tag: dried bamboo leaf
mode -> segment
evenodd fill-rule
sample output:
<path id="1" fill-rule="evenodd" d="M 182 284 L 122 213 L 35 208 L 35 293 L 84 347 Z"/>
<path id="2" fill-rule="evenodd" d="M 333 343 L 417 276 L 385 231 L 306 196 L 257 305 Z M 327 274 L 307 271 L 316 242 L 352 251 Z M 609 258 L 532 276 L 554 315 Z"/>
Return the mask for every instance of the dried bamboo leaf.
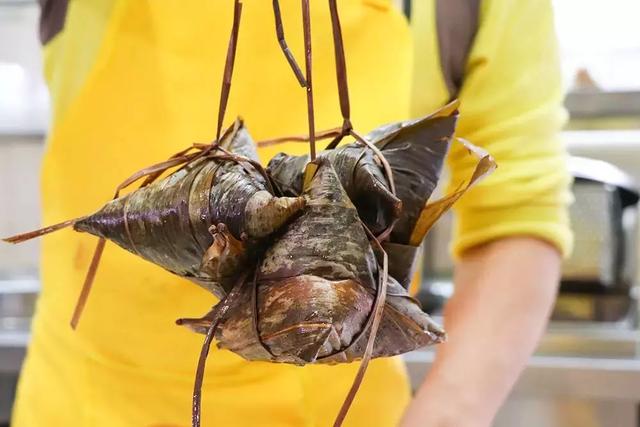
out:
<path id="1" fill-rule="evenodd" d="M 251 258 L 247 254 L 260 247 L 266 237 L 278 230 L 304 206 L 304 198 L 275 197 L 262 167 L 258 166 L 254 143 L 241 120 L 237 120 L 218 144 L 194 146 L 182 151 L 166 161 L 137 172 L 118 187 L 116 198 L 91 215 L 9 239 L 13 242 L 19 242 L 70 226 L 77 231 L 90 233 L 101 238 L 110 240 L 127 250 L 174 273 L 192 280 L 219 296 L 223 296 L 232 284 L 233 275 Z M 146 176 L 142 187 L 118 198 L 121 189 Z M 167 168 L 182 166 L 164 178 L 156 181 Z M 88 277 L 94 276 L 99 254 L 94 260 Z M 211 226 L 217 227 L 218 238 L 217 242 L 209 231 Z M 211 258 L 219 249 L 223 258 L 216 261 Z M 85 295 L 90 285 L 90 279 L 83 289 Z M 220 245 L 224 242 L 227 252 Z M 80 300 L 79 307 L 85 303 Z"/>
<path id="2" fill-rule="evenodd" d="M 451 193 L 436 201 L 428 203 L 423 208 L 417 223 L 411 235 L 410 243 L 414 245 L 420 244 L 435 222 L 467 191 L 495 170 L 496 164 L 492 156 L 485 150 L 472 144 L 464 139 L 456 138 L 456 141 L 464 145 L 468 153 L 477 159 L 477 163 L 470 177 L 458 185 L 457 189 Z"/>
<path id="3" fill-rule="evenodd" d="M 320 160 L 320 165 L 305 195 L 308 200 L 303 213 L 286 227 L 282 235 L 267 249 L 256 276 L 255 287 L 245 287 L 237 305 L 222 322 L 217 335 L 220 347 L 229 349 L 250 360 L 265 360 L 297 364 L 314 363 L 336 363 L 359 359 L 363 356 L 368 336 L 365 326 L 374 302 L 380 270 L 355 208 L 342 188 L 334 170 L 326 160 Z M 444 339 L 444 332 L 421 311 L 418 305 L 397 282 L 390 280 L 380 328 L 373 349 L 374 357 L 403 353 Z M 204 333 L 210 324 L 210 316 L 181 322 L 198 332 Z"/>
<path id="4" fill-rule="evenodd" d="M 410 120 L 391 123 L 380 126 L 367 134 L 367 137 L 372 141 L 380 146 L 382 146 L 386 144 L 388 140 L 395 138 L 402 129 L 438 118 L 444 118 L 452 116 L 457 116 L 460 105 L 460 101 L 456 99 L 441 107 L 432 113 L 421 118 Z"/>
<path id="5" fill-rule="evenodd" d="M 210 276 L 216 282 L 221 283 L 233 280 L 241 270 L 249 264 L 249 256 L 245 242 L 238 240 L 229 232 L 224 224 L 220 224 L 217 226 L 211 226 L 210 229 L 213 239 L 211 246 L 207 249 L 203 257 L 200 269 L 200 273 Z"/>
<path id="6" fill-rule="evenodd" d="M 406 353 L 426 346 L 441 343 L 447 338 L 444 330 L 426 314 L 422 311 L 418 302 L 408 295 L 407 291 L 396 281 L 390 278 L 388 285 L 387 295 L 381 323 L 377 333 L 372 358 L 393 356 Z M 348 362 L 360 359 L 364 353 L 369 331 L 345 351 L 322 359 L 320 363 L 334 364 Z"/>
<path id="7" fill-rule="evenodd" d="M 453 102 L 430 115 L 420 119 L 395 124 L 375 130 L 369 136 L 382 151 L 393 172 L 396 186 L 396 195 L 402 200 L 403 206 L 402 213 L 391 234 L 390 242 L 409 245 L 410 237 L 423 207 L 430 197 L 438 183 L 444 160 L 454 133 L 458 116 L 457 110 L 458 102 Z"/>
<path id="8" fill-rule="evenodd" d="M 357 143 L 353 143 L 320 153 L 319 157 L 325 158 L 331 161 L 343 187 L 356 206 L 360 215 L 371 230 L 377 234 L 386 228 L 400 213 L 402 205 L 400 200 L 392 193 L 382 170 L 372 150 Z M 268 173 L 285 195 L 291 196 L 301 194 L 304 188 L 304 170 L 309 161 L 309 156 L 291 156 L 284 153 L 279 153 L 271 159 L 267 167 Z"/>
<path id="9" fill-rule="evenodd" d="M 320 165 L 305 195 L 307 203 L 303 213 L 286 227 L 282 235 L 267 249 L 256 276 L 257 289 L 245 292 L 239 307 L 223 322 L 218 339 L 221 345 L 251 360 L 271 360 L 300 364 L 312 362 L 324 352 L 334 352 L 345 346 L 362 327 L 370 310 L 373 299 L 371 291 L 375 290 L 375 270 L 377 263 L 355 208 L 342 188 L 332 167 L 325 159 Z M 251 326 L 254 310 L 257 306 L 257 336 Z"/>
<path id="10" fill-rule="evenodd" d="M 396 280 L 407 290 L 417 270 L 420 261 L 421 261 L 422 245 L 407 245 L 395 243 L 387 241 L 382 243 L 382 246 L 387 253 L 389 258 L 389 274 Z"/>
<path id="11" fill-rule="evenodd" d="M 391 242 L 407 244 L 423 207 L 436 187 L 447 151 L 456 126 L 458 101 L 454 101 L 435 112 L 423 118 L 381 126 L 368 134 L 366 138 L 381 149 L 392 170 L 395 183 L 395 196 L 391 190 L 380 164 L 373 151 L 356 142 L 322 152 L 320 156 L 324 156 L 332 162 L 343 186 L 356 206 L 363 221 L 376 234 L 384 230 L 398 217 L 391 236 Z M 280 152 L 269 163 L 267 171 L 285 195 L 299 195 L 303 190 L 303 171 L 308 161 L 308 156 L 291 156 Z"/>
<path id="12" fill-rule="evenodd" d="M 253 139 L 249 133 L 242 119 L 238 118 L 234 123 L 233 128 L 234 135 L 231 137 L 223 137 L 219 146 L 233 153 L 255 161 L 259 161 L 259 157 L 257 153 L 257 147 Z"/>

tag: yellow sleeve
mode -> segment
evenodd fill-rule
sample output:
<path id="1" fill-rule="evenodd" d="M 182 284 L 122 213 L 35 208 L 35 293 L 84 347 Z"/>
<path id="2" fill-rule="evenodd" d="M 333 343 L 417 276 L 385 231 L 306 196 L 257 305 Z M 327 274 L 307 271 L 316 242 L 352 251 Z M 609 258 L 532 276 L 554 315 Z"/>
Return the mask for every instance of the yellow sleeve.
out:
<path id="1" fill-rule="evenodd" d="M 568 217 L 568 206 L 571 201 L 570 187 L 571 179 L 566 166 L 567 155 L 558 133 L 567 119 L 562 104 L 563 96 L 557 43 L 550 0 L 485 0 L 482 5 L 479 29 L 468 60 L 464 84 L 460 93 L 461 111 L 458 135 L 486 149 L 495 157 L 498 167 L 496 171 L 462 197 L 455 209 L 457 216 L 452 247 L 454 256 L 458 256 L 468 248 L 498 238 L 515 235 L 530 235 L 551 242 L 566 256 L 571 252 L 572 240 Z M 454 186 L 470 175 L 473 164 L 459 144 L 454 144 L 449 159 L 451 174 L 450 186 Z"/>

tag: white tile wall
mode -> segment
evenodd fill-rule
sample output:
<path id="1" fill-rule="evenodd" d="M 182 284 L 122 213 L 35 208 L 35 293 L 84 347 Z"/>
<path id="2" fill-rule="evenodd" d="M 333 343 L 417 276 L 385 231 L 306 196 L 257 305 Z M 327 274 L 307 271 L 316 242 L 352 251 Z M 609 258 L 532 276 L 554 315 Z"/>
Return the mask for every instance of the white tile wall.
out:
<path id="1" fill-rule="evenodd" d="M 11 2 L 0 2 L 0 132 L 4 134 L 31 134 L 35 132 L 41 133 L 46 130 L 48 121 L 48 94 L 42 78 L 41 53 L 38 37 L 38 29 L 39 7 L 36 2 L 19 2 L 15 0 Z"/>
<path id="2" fill-rule="evenodd" d="M 12 137 L 0 136 L 0 236 L 6 236 L 40 227 L 39 180 L 39 175 L 43 146 L 41 137 Z M 39 241 L 32 241 L 17 245 L 10 245 L 0 241 L 0 278 L 21 275 L 31 275 L 36 272 L 39 258 Z"/>

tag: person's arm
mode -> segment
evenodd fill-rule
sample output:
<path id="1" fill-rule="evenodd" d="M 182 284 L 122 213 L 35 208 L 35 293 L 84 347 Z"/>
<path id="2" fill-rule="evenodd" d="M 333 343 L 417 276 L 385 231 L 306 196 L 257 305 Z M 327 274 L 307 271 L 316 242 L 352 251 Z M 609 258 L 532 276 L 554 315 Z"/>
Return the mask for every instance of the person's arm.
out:
<path id="1" fill-rule="evenodd" d="M 439 348 L 435 363 L 405 415 L 403 427 L 465 427 L 488 426 L 513 385 L 543 332 L 550 309 L 554 300 L 559 275 L 560 255 L 555 247 L 538 239 L 527 237 L 503 238 L 467 251 L 458 262 L 455 272 L 456 292 L 448 303 L 445 312 L 445 326 L 449 340 Z"/>
<path id="2" fill-rule="evenodd" d="M 458 134 L 487 150 L 495 157 L 498 167 L 495 173 L 464 195 L 455 208 L 457 214 L 452 247 L 456 259 L 455 278 L 456 292 L 445 309 L 445 326 L 449 341 L 439 347 L 435 363 L 405 415 L 402 427 L 487 427 L 514 384 L 541 336 L 554 300 L 559 274 L 561 257 L 570 251 L 572 241 L 568 223 L 569 185 L 571 180 L 566 167 L 566 153 L 558 134 L 567 117 L 562 106 L 563 97 L 557 45 L 550 0 L 482 0 L 479 29 L 467 65 L 465 79 L 460 95 L 461 106 Z M 474 166 L 463 148 L 454 144 L 450 153 L 451 189 L 468 177 Z"/>

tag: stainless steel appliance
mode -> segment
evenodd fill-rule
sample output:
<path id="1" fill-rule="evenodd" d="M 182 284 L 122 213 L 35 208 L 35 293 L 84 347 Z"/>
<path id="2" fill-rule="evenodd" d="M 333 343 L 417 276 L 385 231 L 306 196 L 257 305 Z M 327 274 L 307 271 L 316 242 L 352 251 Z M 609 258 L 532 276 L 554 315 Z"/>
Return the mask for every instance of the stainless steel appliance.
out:
<path id="1" fill-rule="evenodd" d="M 637 214 L 638 192 L 632 178 L 616 167 L 603 161 L 579 157 L 570 157 L 569 167 L 575 179 L 573 189 L 575 201 L 571 208 L 571 218 L 575 239 L 573 255 L 563 264 L 563 281 L 565 285 L 576 284 L 581 291 L 586 287 L 627 290 L 634 280 L 636 264 L 636 250 L 634 242 L 637 232 Z"/>
<path id="2" fill-rule="evenodd" d="M 619 321 L 635 317 L 635 300 L 632 293 L 636 275 L 637 257 L 637 244 L 638 190 L 632 178 L 616 167 L 603 161 L 573 156 L 568 164 L 575 179 L 573 189 L 575 201 L 571 208 L 571 220 L 575 238 L 573 255 L 563 263 L 561 291 L 554 311 L 554 320 L 564 320 Z"/>
<path id="3" fill-rule="evenodd" d="M 633 178 L 612 164 L 602 161 L 579 157 L 570 157 L 569 168 L 574 177 L 573 192 L 575 200 L 569 212 L 575 236 L 574 253 L 563 264 L 561 290 L 553 316 L 554 320 L 577 320 L 608 321 L 635 320 L 635 308 L 634 287 L 636 280 L 638 223 L 638 190 Z M 452 220 L 450 216 L 438 224 L 428 237 L 425 250 L 425 287 L 421 292 L 427 310 L 436 311 L 451 290 L 450 280 L 452 265 L 447 253 L 442 253 L 450 237 Z"/>

